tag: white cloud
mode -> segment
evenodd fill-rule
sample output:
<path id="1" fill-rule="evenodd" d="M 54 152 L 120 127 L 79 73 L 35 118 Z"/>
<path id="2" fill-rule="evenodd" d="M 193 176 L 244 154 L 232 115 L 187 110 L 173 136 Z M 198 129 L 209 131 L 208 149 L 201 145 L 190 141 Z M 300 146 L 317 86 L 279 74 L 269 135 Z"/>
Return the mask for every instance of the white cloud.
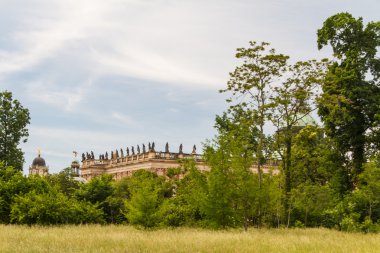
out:
<path id="1" fill-rule="evenodd" d="M 176 113 L 180 112 L 180 110 L 176 108 L 169 108 L 168 111 L 171 112 Z"/>
<path id="2" fill-rule="evenodd" d="M 208 136 L 215 112 L 223 107 L 213 100 L 204 99 L 209 94 L 225 86 L 229 73 L 236 65 L 234 54 L 237 47 L 248 46 L 248 40 L 268 41 L 281 53 L 289 54 L 297 59 L 306 59 L 320 55 L 316 48 L 316 30 L 328 16 L 341 11 L 352 12 L 354 16 L 362 16 L 367 20 L 378 20 L 379 0 L 348 0 L 344 2 L 324 0 L 307 1 L 209 0 L 107 0 L 0 0 L 0 80 L 6 83 L 17 83 L 22 87 L 14 90 L 25 90 L 26 99 L 34 103 L 40 102 L 53 112 L 68 112 L 64 119 L 57 117 L 57 122 L 51 122 L 39 112 L 35 112 L 40 124 L 47 122 L 57 128 L 31 128 L 30 141 L 26 146 L 29 159 L 35 156 L 35 148 L 39 146 L 54 157 L 48 163 L 54 165 L 53 159 L 62 167 L 73 150 L 85 151 L 91 148 L 100 152 L 126 144 L 131 144 L 151 138 L 164 142 L 168 140 L 187 141 L 190 148 L 194 140 Z M 136 116 L 125 115 L 122 111 L 123 100 L 122 95 L 102 105 L 102 98 L 117 90 L 108 91 L 105 80 L 119 79 L 123 85 L 128 85 L 128 81 L 133 80 L 134 89 L 139 83 L 139 79 L 159 81 L 143 83 L 171 86 L 172 92 L 162 96 L 154 111 L 141 106 L 136 112 Z M 151 123 L 143 132 L 141 123 L 151 118 L 161 118 L 151 112 L 175 109 L 172 103 L 185 101 L 175 85 L 197 89 L 190 93 L 196 98 L 196 92 L 202 93 L 199 99 L 204 100 L 189 106 L 196 122 L 201 112 L 209 112 L 210 117 L 201 124 L 189 125 L 173 121 L 170 128 L 164 125 Z M 159 88 L 138 93 L 137 101 L 145 101 Z M 121 125 L 128 126 L 129 134 L 112 132 Z M 92 84 L 101 82 L 105 89 L 89 90 Z M 80 126 L 74 125 L 79 117 L 82 121 Z M 74 129 L 88 127 L 88 132 Z M 104 131 L 92 131 L 103 127 Z M 148 133 L 153 126 L 156 131 Z M 130 92 L 127 88 L 122 91 Z"/>
<path id="3" fill-rule="evenodd" d="M 174 18 L 186 16 L 185 22 L 189 22 L 192 15 L 185 10 L 182 4 L 172 4 L 166 1 L 122 1 L 118 0 L 106 1 L 51 1 L 31 0 L 28 4 L 20 6 L 21 11 L 14 13 L 21 15 L 15 20 L 27 20 L 14 23 L 15 29 L 11 34 L 9 43 L 16 45 L 12 50 L 0 49 L 0 74 L 10 74 L 35 67 L 47 60 L 56 57 L 58 53 L 77 51 L 77 56 L 89 60 L 88 68 L 105 75 L 114 74 L 131 76 L 137 78 L 169 82 L 182 85 L 201 85 L 214 86 L 222 81 L 219 78 L 203 69 L 192 62 L 187 64 L 187 59 L 194 55 L 192 51 L 183 47 L 194 46 L 194 41 L 199 44 L 192 33 L 194 29 L 203 28 L 197 26 L 191 29 L 185 38 L 177 38 L 178 34 L 168 31 L 188 29 L 190 24 L 172 22 Z M 82 50 L 82 47 L 72 47 L 74 41 L 91 50 L 87 52 Z M 68 59 L 74 63 L 77 59 Z M 179 8 L 179 14 L 174 8 Z M 202 29 L 207 31 L 207 26 Z M 181 52 L 180 56 L 176 52 Z M 199 66 L 203 65 L 199 61 Z"/>
<path id="4" fill-rule="evenodd" d="M 25 20 L 19 22 L 22 24 L 20 29 L 15 29 L 11 35 L 12 41 L 16 46 L 17 50 L 8 51 L 0 50 L 0 73 L 10 73 L 21 70 L 25 70 L 38 64 L 49 57 L 53 57 L 56 52 L 63 49 L 68 42 L 75 40 L 80 40 L 86 38 L 86 29 L 96 21 L 93 17 L 97 17 L 96 13 L 100 11 L 95 8 L 100 6 L 89 4 L 89 1 L 53 1 L 45 4 L 41 1 L 32 1 L 23 6 L 19 6 L 21 15 L 16 20 Z M 20 24 L 14 24 L 18 28 Z M 91 12 L 93 15 L 86 15 Z"/>
<path id="5" fill-rule="evenodd" d="M 72 87 L 68 86 L 64 87 L 60 87 L 51 82 L 47 80 L 42 81 L 29 82 L 26 86 L 26 92 L 32 100 L 39 103 L 43 103 L 52 106 L 56 107 L 65 111 L 73 111 L 81 103 L 84 98 L 86 91 L 92 84 L 91 80 L 79 85 L 75 85 Z"/>
<path id="6" fill-rule="evenodd" d="M 58 169 L 61 169 L 69 165 L 73 150 L 77 151 L 81 153 L 93 151 L 97 154 L 112 150 L 116 148 L 124 148 L 128 145 L 133 145 L 142 141 L 145 140 L 143 136 L 135 133 L 113 133 L 107 130 L 103 131 L 82 130 L 63 128 L 33 127 L 29 128 L 30 136 L 28 142 L 22 146 L 26 156 L 26 163 L 25 167 L 29 166 L 34 158 L 37 154 L 37 148 L 41 148 L 42 155 L 53 170 L 52 172 L 57 172 Z"/>
<path id="7" fill-rule="evenodd" d="M 135 0 L 64 0 L 33 0 L 23 1 L 5 0 L 0 14 L 14 17 L 7 26 L 11 26 L 9 34 L 5 34 L 13 49 L 2 49 L 0 43 L 0 74 L 8 74 L 29 69 L 48 59 L 56 57 L 58 52 L 73 52 L 79 57 L 88 59 L 89 63 L 87 68 L 104 75 L 111 74 L 126 75 L 138 78 L 168 82 L 179 85 L 217 88 L 225 83 L 228 71 L 232 70 L 233 53 L 236 47 L 243 46 L 251 39 L 273 41 L 280 47 L 294 47 L 289 51 L 307 54 L 310 49 L 299 36 L 315 36 L 315 30 L 311 31 L 310 24 L 315 25 L 315 19 L 319 17 L 319 24 L 324 18 L 316 16 L 336 10 L 340 4 L 333 4 L 330 11 L 325 7 L 328 1 L 313 1 L 309 2 L 297 1 L 287 4 L 277 0 L 267 1 L 207 1 L 195 0 L 191 1 Z M 351 9 L 357 7 L 352 0 L 347 2 Z M 309 11 L 312 15 L 306 17 L 293 14 L 299 13 L 306 15 Z M 80 43 L 79 47 L 73 47 L 73 42 Z M 313 12 L 306 7 L 310 6 L 317 11 Z M 305 18 L 305 23 L 299 22 L 299 18 Z M 78 60 L 74 58 L 69 60 L 68 64 Z M 295 10 L 294 6 L 298 6 L 304 10 Z M 303 34 L 305 30 L 310 30 L 310 34 Z M 289 29 L 283 29 L 286 23 Z M 289 22 L 291 16 L 293 21 Z"/>
<path id="8" fill-rule="evenodd" d="M 127 115 L 117 112 L 112 112 L 111 116 L 111 120 L 116 120 L 121 123 L 122 123 L 124 127 L 126 126 L 130 127 L 132 126 L 136 126 L 138 125 L 137 121 L 136 121 L 131 117 Z"/>
<path id="9" fill-rule="evenodd" d="M 149 49 L 138 46 L 125 47 L 125 48 L 120 47 L 118 52 L 114 54 L 107 52 L 102 52 L 93 50 L 93 60 L 99 64 L 99 69 L 108 74 L 116 74 L 135 77 L 135 78 L 153 80 L 153 81 L 170 82 L 168 83 L 184 86 L 195 86 L 200 87 L 205 86 L 218 87 L 224 80 L 215 76 L 212 76 L 200 70 L 192 69 L 178 61 L 178 59 L 171 59 L 167 56 L 154 52 L 149 52 Z"/>

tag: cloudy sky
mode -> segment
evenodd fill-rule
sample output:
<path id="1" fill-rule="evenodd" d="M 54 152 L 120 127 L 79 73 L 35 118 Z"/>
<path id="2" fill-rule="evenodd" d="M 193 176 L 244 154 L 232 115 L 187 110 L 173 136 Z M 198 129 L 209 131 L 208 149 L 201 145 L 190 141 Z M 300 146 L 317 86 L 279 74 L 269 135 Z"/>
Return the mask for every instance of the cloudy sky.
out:
<path id="1" fill-rule="evenodd" d="M 229 73 L 238 63 L 234 58 L 235 48 L 247 46 L 249 40 L 268 41 L 279 52 L 290 55 L 293 60 L 304 60 L 329 56 L 329 50 L 318 51 L 316 45 L 316 31 L 327 17 L 339 12 L 346 11 L 357 17 L 362 16 L 365 21 L 379 20 L 380 1 L 376 0 L 291 0 L 228 0 L 25 0 L 0 0 L 0 90 L 9 90 L 31 112 L 30 136 L 27 143 L 22 146 L 26 156 L 25 172 L 40 148 L 52 172 L 57 172 L 69 165 L 72 159 L 72 151 L 84 152 L 93 150 L 96 154 L 114 149 L 155 141 L 157 149 L 163 149 L 168 140 L 171 150 L 177 150 L 179 144 L 183 143 L 185 152 L 190 152 L 193 144 L 197 144 L 199 151 L 203 141 L 215 134 L 213 127 L 214 117 L 226 108 L 223 95 L 217 93 L 218 89 L 225 87 Z"/>

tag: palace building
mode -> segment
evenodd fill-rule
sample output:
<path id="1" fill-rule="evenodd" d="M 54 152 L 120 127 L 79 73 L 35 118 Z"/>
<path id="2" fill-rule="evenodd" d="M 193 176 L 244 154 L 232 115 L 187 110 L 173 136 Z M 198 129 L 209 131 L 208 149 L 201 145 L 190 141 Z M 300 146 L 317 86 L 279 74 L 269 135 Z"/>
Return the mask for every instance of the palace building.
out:
<path id="1" fill-rule="evenodd" d="M 35 175 L 46 176 L 48 175 L 48 171 L 49 169 L 44 158 L 41 157 L 40 150 L 38 152 L 38 156 L 33 160 L 32 164 L 29 168 L 29 175 Z"/>
<path id="2" fill-rule="evenodd" d="M 167 170 L 170 168 L 179 168 L 179 159 L 192 159 L 195 161 L 197 168 L 201 171 L 205 171 L 209 170 L 207 166 L 204 162 L 201 155 L 197 154 L 195 144 L 191 154 L 182 152 L 182 144 L 180 145 L 178 153 L 169 152 L 169 144 L 167 143 L 165 148 L 165 152 L 156 152 L 154 143 L 149 143 L 147 151 L 143 143 L 141 151 L 139 144 L 135 150 L 133 146 L 130 151 L 128 147 L 125 151 L 125 156 L 123 149 L 112 151 L 109 158 L 107 153 L 99 155 L 99 159 L 95 159 L 93 152 L 82 154 L 82 160 L 81 177 L 89 181 L 92 177 L 104 174 L 111 174 L 115 180 L 125 177 L 128 177 L 132 175 L 134 171 L 144 169 L 155 173 L 159 175 L 166 175 Z"/>
<path id="3" fill-rule="evenodd" d="M 142 146 L 142 150 L 140 150 L 140 146 L 137 146 L 136 153 L 133 146 L 130 151 L 127 147 L 125 154 L 123 149 L 112 151 L 110 157 L 107 152 L 100 155 L 96 160 L 93 152 L 82 154 L 82 160 L 81 177 L 86 180 L 89 180 L 95 176 L 106 174 L 111 174 L 113 178 L 117 180 L 122 178 L 131 176 L 135 171 L 143 169 L 153 172 L 159 175 L 164 176 L 170 168 L 177 168 L 180 166 L 179 161 L 181 159 L 190 159 L 194 160 L 197 168 L 201 171 L 209 171 L 209 167 L 204 162 L 202 155 L 196 153 L 196 146 L 194 145 L 191 153 L 183 153 L 182 148 L 182 143 L 179 147 L 178 152 L 174 153 L 169 151 L 169 145 L 167 142 L 166 144 L 164 152 L 155 150 L 155 143 L 149 144 L 147 151 L 144 144 Z M 274 169 L 274 174 L 279 173 L 277 169 L 278 165 L 278 161 L 269 161 L 261 167 L 264 173 L 268 173 Z M 252 170 L 257 172 L 257 167 L 253 165 Z"/>

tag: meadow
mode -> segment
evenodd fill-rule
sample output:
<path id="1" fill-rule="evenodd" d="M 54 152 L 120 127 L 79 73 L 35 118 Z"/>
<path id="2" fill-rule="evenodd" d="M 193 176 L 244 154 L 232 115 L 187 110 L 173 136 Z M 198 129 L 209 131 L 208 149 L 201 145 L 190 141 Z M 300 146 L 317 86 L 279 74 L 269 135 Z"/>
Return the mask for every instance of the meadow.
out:
<path id="1" fill-rule="evenodd" d="M 0 252 L 112 252 L 285 252 L 328 252 L 341 253 L 374 252 L 380 252 L 380 234 L 347 233 L 326 229 L 251 229 L 247 232 L 235 229 L 231 230 L 212 230 L 188 228 L 170 229 L 161 229 L 149 231 L 137 229 L 130 226 L 102 226 L 98 225 L 66 226 L 53 226 L 49 227 L 5 225 L 0 225 Z"/>

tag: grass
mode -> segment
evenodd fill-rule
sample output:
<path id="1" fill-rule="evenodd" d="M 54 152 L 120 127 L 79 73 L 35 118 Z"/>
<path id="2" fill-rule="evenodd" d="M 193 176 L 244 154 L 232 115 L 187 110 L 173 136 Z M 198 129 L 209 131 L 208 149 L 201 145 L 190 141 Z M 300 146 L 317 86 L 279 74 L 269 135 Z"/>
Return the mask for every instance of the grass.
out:
<path id="1" fill-rule="evenodd" d="M 0 225 L 0 252 L 123 252 L 254 252 L 335 252 L 353 253 L 362 252 L 380 252 L 380 234 L 345 233 L 326 229 L 296 229 L 284 230 L 251 229 L 247 232 L 239 230 L 211 231 L 213 230 L 183 228 L 175 229 L 165 229 L 149 231 L 140 230 L 129 226 L 100 226 L 96 225 L 84 226 L 37 227 Z"/>

